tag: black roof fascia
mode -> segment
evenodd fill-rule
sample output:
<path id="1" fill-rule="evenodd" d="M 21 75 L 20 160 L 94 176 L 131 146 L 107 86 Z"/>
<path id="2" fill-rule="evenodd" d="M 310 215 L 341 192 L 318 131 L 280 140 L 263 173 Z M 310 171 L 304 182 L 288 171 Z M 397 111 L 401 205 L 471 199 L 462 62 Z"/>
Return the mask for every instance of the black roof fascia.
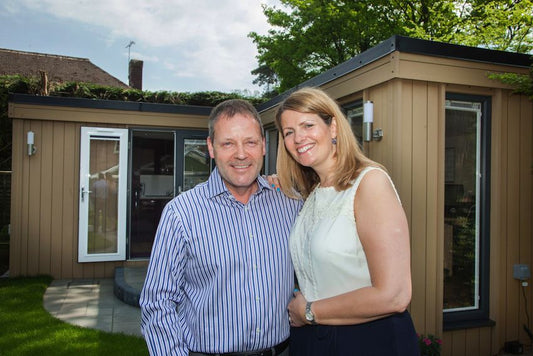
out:
<path id="1" fill-rule="evenodd" d="M 92 99 L 69 97 L 41 96 L 22 94 L 10 94 L 9 102 L 24 104 L 81 108 L 118 110 L 158 113 L 163 113 L 193 115 L 208 116 L 213 107 L 186 105 L 160 104 L 141 102 L 132 102 L 109 100 Z"/>
<path id="2" fill-rule="evenodd" d="M 268 101 L 257 106 L 257 111 L 262 112 L 278 104 L 293 92 L 300 88 L 307 87 L 318 87 L 356 70 L 385 56 L 395 51 L 449 58 L 523 67 L 529 67 L 532 63 L 532 56 L 527 54 L 509 52 L 438 42 L 407 37 L 398 35 L 394 35 L 388 39 L 354 57 L 296 86 L 290 89 Z"/>

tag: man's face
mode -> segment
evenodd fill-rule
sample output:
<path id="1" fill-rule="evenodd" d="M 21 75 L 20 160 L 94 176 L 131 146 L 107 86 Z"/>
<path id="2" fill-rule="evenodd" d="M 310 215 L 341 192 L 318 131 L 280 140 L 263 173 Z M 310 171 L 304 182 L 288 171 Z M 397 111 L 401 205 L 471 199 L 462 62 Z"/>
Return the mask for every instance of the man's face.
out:
<path id="1" fill-rule="evenodd" d="M 214 140 L 208 138 L 207 142 L 210 155 L 215 161 L 221 176 L 229 191 L 235 196 L 246 194 L 251 194 L 256 188 L 255 181 L 261 170 L 265 151 L 265 141 L 261 134 L 261 129 L 258 122 L 248 115 L 237 114 L 231 118 L 220 117 L 214 126 Z"/>

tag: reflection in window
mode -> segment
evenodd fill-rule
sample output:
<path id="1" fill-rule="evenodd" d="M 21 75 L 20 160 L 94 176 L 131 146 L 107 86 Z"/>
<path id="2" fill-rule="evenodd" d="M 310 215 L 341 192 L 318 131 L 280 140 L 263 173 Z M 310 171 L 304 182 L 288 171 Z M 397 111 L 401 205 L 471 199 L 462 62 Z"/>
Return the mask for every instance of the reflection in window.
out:
<path id="1" fill-rule="evenodd" d="M 349 122 L 353 132 L 361 148 L 363 143 L 363 104 L 362 99 L 352 104 L 344 107 L 346 114 L 346 116 Z"/>
<path id="2" fill-rule="evenodd" d="M 90 148 L 90 173 L 89 180 L 91 196 L 89 203 L 87 254 L 115 253 L 118 251 L 117 222 L 117 214 L 118 210 L 117 197 L 117 189 L 119 173 L 119 152 L 118 139 L 92 137 Z"/>
<path id="3" fill-rule="evenodd" d="M 192 188 L 198 184 L 205 181 L 209 178 L 210 170 L 210 158 L 207 146 L 207 141 L 204 139 L 184 139 L 184 167 L 183 190 L 187 190 Z"/>
<path id="4" fill-rule="evenodd" d="M 444 270 L 444 310 L 456 310 L 477 309 L 479 298 L 479 214 L 478 210 L 479 182 L 479 146 L 480 138 L 479 121 L 481 116 L 479 105 L 472 104 L 465 107 L 450 107 L 446 109 L 445 192 L 445 247 Z"/>

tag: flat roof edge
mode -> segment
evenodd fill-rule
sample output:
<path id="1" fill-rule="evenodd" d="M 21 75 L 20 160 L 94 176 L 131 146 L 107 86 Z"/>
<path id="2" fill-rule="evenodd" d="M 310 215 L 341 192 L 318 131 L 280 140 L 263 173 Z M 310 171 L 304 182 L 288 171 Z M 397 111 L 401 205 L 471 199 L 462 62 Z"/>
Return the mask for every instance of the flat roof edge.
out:
<path id="1" fill-rule="evenodd" d="M 533 62 L 531 54 L 512 52 L 476 47 L 419 39 L 396 35 L 390 38 L 395 40 L 395 46 L 398 51 L 419 54 L 456 59 L 460 59 L 472 61 L 476 61 L 495 64 L 506 65 L 521 67 L 529 67 Z"/>
<path id="2" fill-rule="evenodd" d="M 322 73 L 290 89 L 268 101 L 257 106 L 257 110 L 260 112 L 266 111 L 280 102 L 293 92 L 304 87 L 317 87 L 327 83 L 343 76 L 377 60 L 391 53 L 395 50 L 395 44 L 390 38 L 387 40 L 382 42 L 377 45 Z"/>
<path id="3" fill-rule="evenodd" d="M 116 110 L 174 114 L 180 114 L 206 116 L 210 114 L 212 107 L 188 105 L 161 104 L 142 102 L 132 102 L 111 100 L 91 99 L 70 97 L 41 96 L 25 94 L 10 94 L 9 98 L 9 102 L 21 104 L 26 104 L 52 106 L 80 108 Z"/>
<path id="4" fill-rule="evenodd" d="M 282 101 L 293 92 L 302 87 L 317 87 L 328 83 L 377 60 L 395 51 L 455 59 L 522 67 L 527 67 L 531 66 L 533 59 L 532 55 L 520 53 L 501 51 L 433 41 L 413 38 L 398 35 L 394 35 L 364 52 L 290 89 L 268 101 L 257 106 L 257 110 L 261 113 L 273 107 Z"/>

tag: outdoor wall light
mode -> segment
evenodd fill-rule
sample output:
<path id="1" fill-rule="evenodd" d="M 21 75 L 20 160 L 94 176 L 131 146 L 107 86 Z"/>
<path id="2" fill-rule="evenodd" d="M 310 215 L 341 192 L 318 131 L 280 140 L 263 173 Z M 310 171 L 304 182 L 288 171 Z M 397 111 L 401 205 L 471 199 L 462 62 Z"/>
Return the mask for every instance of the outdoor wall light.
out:
<path id="1" fill-rule="evenodd" d="M 28 131 L 27 134 L 27 141 L 28 151 L 28 155 L 31 156 L 36 153 L 36 149 L 34 145 L 34 132 L 32 131 Z"/>
<path id="2" fill-rule="evenodd" d="M 363 141 L 369 142 L 373 140 L 378 141 L 382 140 L 383 134 L 382 129 L 373 130 L 373 101 L 365 101 L 363 109 Z"/>

